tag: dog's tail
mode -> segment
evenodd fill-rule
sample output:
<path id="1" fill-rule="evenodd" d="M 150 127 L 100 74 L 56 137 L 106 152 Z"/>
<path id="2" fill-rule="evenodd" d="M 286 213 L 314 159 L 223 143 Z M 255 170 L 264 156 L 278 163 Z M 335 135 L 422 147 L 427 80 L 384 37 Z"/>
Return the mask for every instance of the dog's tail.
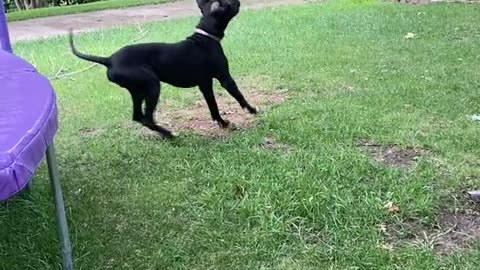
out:
<path id="1" fill-rule="evenodd" d="M 111 66 L 111 61 L 109 57 L 103 57 L 91 55 L 84 54 L 80 52 L 75 48 L 73 38 L 73 30 L 69 28 L 69 42 L 71 49 L 72 53 L 76 56 L 80 58 L 88 61 L 93 62 L 109 67 Z"/>

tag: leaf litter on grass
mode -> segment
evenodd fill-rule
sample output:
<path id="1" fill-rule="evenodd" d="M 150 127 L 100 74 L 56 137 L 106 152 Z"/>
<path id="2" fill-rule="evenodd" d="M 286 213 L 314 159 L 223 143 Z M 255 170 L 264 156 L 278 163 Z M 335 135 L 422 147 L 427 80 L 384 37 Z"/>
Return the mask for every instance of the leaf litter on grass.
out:
<path id="1" fill-rule="evenodd" d="M 436 224 L 432 225 L 428 225 L 417 219 L 409 219 L 401 220 L 398 218 L 391 222 L 387 223 L 383 223 L 378 226 L 380 233 L 383 237 L 384 242 L 379 246 L 390 251 L 406 246 L 416 246 L 429 248 L 437 254 L 446 255 L 460 251 L 465 251 L 479 244 L 480 242 L 480 204 L 469 201 L 462 207 L 451 210 L 444 208 L 439 211 Z"/>
<path id="2" fill-rule="evenodd" d="M 418 147 L 401 147 L 392 144 L 388 145 L 384 145 L 370 140 L 360 140 L 357 144 L 357 146 L 369 154 L 372 159 L 389 167 L 407 169 L 414 165 L 417 160 L 428 153 L 425 149 L 422 149 Z"/>

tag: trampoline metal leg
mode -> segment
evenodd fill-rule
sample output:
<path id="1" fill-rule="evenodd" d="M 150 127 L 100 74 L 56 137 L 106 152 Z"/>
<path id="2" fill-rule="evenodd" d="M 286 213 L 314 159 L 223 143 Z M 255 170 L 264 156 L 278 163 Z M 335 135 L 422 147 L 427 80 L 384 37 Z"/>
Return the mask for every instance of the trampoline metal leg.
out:
<path id="1" fill-rule="evenodd" d="M 53 192 L 55 205 L 57 228 L 58 235 L 61 247 L 63 262 L 63 270 L 73 270 L 72 249 L 69 237 L 68 227 L 67 223 L 62 192 L 60 182 L 57 165 L 54 147 L 53 143 L 47 148 L 46 155 L 49 175 Z"/>
<path id="2" fill-rule="evenodd" d="M 30 180 L 25 187 L 25 193 L 30 194 L 32 190 L 32 180 Z"/>

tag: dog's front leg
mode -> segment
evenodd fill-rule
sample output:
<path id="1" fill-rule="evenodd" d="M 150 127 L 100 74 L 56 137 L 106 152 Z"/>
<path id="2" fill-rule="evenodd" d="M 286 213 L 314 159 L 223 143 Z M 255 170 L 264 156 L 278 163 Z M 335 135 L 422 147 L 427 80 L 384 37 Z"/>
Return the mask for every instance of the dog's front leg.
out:
<path id="1" fill-rule="evenodd" d="M 230 123 L 228 120 L 224 120 L 220 115 L 218 108 L 213 91 L 213 83 L 211 79 L 209 82 L 206 82 L 200 85 L 199 87 L 206 101 L 210 111 L 212 119 L 218 123 L 222 128 L 226 128 L 228 127 Z"/>
<path id="2" fill-rule="evenodd" d="M 227 90 L 230 94 L 232 96 L 236 99 L 240 106 L 244 109 L 246 108 L 251 114 L 256 114 L 257 110 L 248 103 L 238 88 L 238 87 L 233 78 L 229 75 L 222 78 L 219 80 L 223 88 Z"/>

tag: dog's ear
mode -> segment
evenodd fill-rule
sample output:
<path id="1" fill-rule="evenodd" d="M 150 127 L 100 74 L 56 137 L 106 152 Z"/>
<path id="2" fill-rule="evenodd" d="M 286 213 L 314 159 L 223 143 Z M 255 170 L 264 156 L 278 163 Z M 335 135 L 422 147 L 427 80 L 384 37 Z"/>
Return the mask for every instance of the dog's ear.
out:
<path id="1" fill-rule="evenodd" d="M 238 0 L 218 0 L 219 2 L 220 7 L 217 9 L 215 9 L 216 13 L 218 14 L 223 13 L 228 17 L 232 18 L 238 14 L 240 9 L 240 1 Z"/>
<path id="2" fill-rule="evenodd" d="M 198 8 L 199 8 L 202 14 L 202 15 L 206 15 L 205 12 L 206 10 L 207 12 L 207 5 L 209 1 L 210 0 L 196 0 Z"/>
<path id="3" fill-rule="evenodd" d="M 233 16 L 234 16 L 239 13 L 241 4 L 239 0 L 226 0 L 230 8 L 230 10 Z"/>
<path id="4" fill-rule="evenodd" d="M 198 7 L 202 7 L 203 6 L 210 1 L 208 0 L 196 0 Z"/>
<path id="5" fill-rule="evenodd" d="M 231 1 L 233 2 L 232 5 L 232 6 L 237 12 L 237 14 L 240 9 L 241 3 L 241 2 L 237 0 L 238 1 Z"/>

